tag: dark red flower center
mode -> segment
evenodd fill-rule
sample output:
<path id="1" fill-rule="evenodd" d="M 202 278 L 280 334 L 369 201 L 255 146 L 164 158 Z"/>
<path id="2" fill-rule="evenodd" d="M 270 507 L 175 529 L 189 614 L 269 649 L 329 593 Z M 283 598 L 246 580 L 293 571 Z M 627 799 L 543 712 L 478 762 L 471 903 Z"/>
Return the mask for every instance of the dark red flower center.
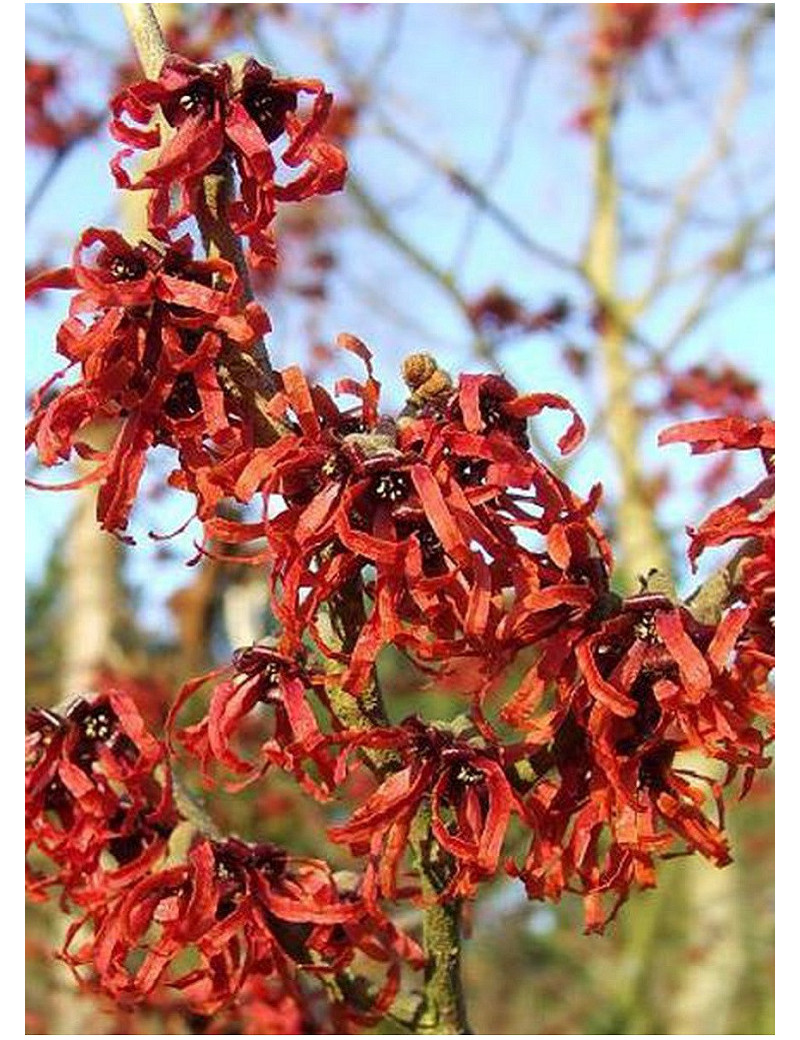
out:
<path id="1" fill-rule="evenodd" d="M 176 378 L 171 392 L 164 405 L 164 411 L 172 419 L 184 419 L 192 416 L 201 410 L 202 404 L 193 377 L 187 373 L 182 373 Z"/>
<path id="2" fill-rule="evenodd" d="M 646 612 L 634 623 L 633 630 L 637 639 L 652 645 L 656 644 L 660 642 L 660 638 L 656 629 L 655 620 L 655 615 L 651 612 Z"/>
<path id="3" fill-rule="evenodd" d="M 480 409 L 486 432 L 497 429 L 507 434 L 521 447 L 526 450 L 529 446 L 526 420 L 512 417 L 506 414 L 502 408 L 500 399 L 485 394 L 481 399 Z"/>
<path id="4" fill-rule="evenodd" d="M 180 336 L 182 349 L 186 354 L 191 355 L 195 353 L 204 335 L 204 330 L 200 329 L 187 329 L 181 329 Z"/>
<path id="5" fill-rule="evenodd" d="M 659 749 L 644 757 L 639 765 L 638 785 L 639 789 L 646 788 L 656 791 L 665 790 L 667 786 L 666 773 L 672 762 L 674 755 L 674 749 L 667 745 L 665 748 Z"/>
<path id="6" fill-rule="evenodd" d="M 122 256 L 114 256 L 109 265 L 109 271 L 114 278 L 119 281 L 133 281 L 142 278 L 146 272 L 146 265 L 143 258 L 132 254 Z"/>
<path id="7" fill-rule="evenodd" d="M 264 686 L 270 690 L 278 686 L 281 670 L 280 665 L 275 662 L 269 662 L 264 668 L 261 676 Z"/>
<path id="8" fill-rule="evenodd" d="M 464 762 L 459 766 L 454 778 L 461 784 L 468 786 L 474 785 L 484 780 L 484 774 L 468 762 Z"/>
<path id="9" fill-rule="evenodd" d="M 395 471 L 376 475 L 372 483 L 371 491 L 374 497 L 380 501 L 396 504 L 406 499 L 410 493 L 411 488 L 409 479 L 406 473 Z"/>
<path id="10" fill-rule="evenodd" d="M 367 427 L 362 418 L 358 416 L 343 416 L 338 425 L 337 431 L 343 438 L 353 434 L 362 434 L 367 432 Z"/>
<path id="11" fill-rule="evenodd" d="M 275 686 L 282 671 L 289 663 L 267 646 L 257 644 L 237 649 L 233 655 L 233 665 L 236 672 L 245 674 L 250 676 L 259 675 Z"/>
<path id="12" fill-rule="evenodd" d="M 417 534 L 423 558 L 426 563 L 431 563 L 436 562 L 442 558 L 444 551 L 442 544 L 435 532 L 428 524 L 418 530 Z"/>
<path id="13" fill-rule="evenodd" d="M 456 466 L 456 476 L 460 484 L 467 486 L 479 486 L 486 483 L 488 468 L 488 462 L 483 459 L 478 459 L 465 458 L 459 460 Z"/>
<path id="14" fill-rule="evenodd" d="M 204 82 L 198 82 L 191 85 L 177 97 L 177 107 L 188 115 L 203 114 L 210 116 L 213 110 L 214 100 L 214 92 L 210 85 Z"/>
<path id="15" fill-rule="evenodd" d="M 244 97 L 244 106 L 248 113 L 258 125 L 263 135 L 268 142 L 276 141 L 284 131 L 286 115 L 297 108 L 297 100 L 295 95 L 284 90 L 278 90 L 265 84 L 261 84 L 250 89 Z"/>
<path id="16" fill-rule="evenodd" d="M 115 720 L 110 711 L 103 707 L 99 707 L 89 712 L 85 717 L 82 724 L 84 733 L 88 739 L 104 742 L 112 735 L 115 725 Z"/>

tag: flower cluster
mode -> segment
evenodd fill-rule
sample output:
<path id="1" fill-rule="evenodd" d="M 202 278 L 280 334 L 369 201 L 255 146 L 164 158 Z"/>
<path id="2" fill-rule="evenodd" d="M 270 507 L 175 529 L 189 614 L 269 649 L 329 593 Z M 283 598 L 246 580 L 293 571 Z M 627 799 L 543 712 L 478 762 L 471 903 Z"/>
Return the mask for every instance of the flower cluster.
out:
<path id="1" fill-rule="evenodd" d="M 204 475 L 204 511 L 211 512 L 215 496 L 233 495 L 239 502 L 263 501 L 263 520 L 244 523 L 208 517 L 207 537 L 242 545 L 264 538 L 263 560 L 270 562 L 274 609 L 282 624 L 281 650 L 292 656 L 309 636 L 323 655 L 347 664 L 344 687 L 357 695 L 365 690 L 379 649 L 393 643 L 425 666 L 451 658 L 474 658 L 479 670 L 496 649 L 505 596 L 543 582 L 550 556 L 521 548 L 513 529 L 525 527 L 545 538 L 582 529 L 598 556 L 608 549 L 590 516 L 600 489 L 584 504 L 528 450 L 525 418 L 548 408 L 573 411 L 568 401 L 554 394 L 521 395 L 502 377 L 464 375 L 456 388 L 427 355 L 412 357 L 405 370 L 412 392 L 407 412 L 395 419 L 378 414 L 378 385 L 372 375 L 369 353 L 354 337 L 342 337 L 342 343 L 362 356 L 369 370 L 365 382 L 343 381 L 338 388 L 361 399 L 356 409 L 340 410 L 321 386 L 310 387 L 297 367 L 282 373 L 282 389 L 272 401 L 275 414 L 289 430 L 272 447 L 240 453 Z M 324 608 L 356 583 L 366 594 L 363 617 L 352 617 L 344 648 L 325 631 Z M 577 445 L 583 426 L 576 414 L 559 443 L 564 452 Z"/>
<path id="2" fill-rule="evenodd" d="M 258 646 L 238 656 L 232 676 L 214 688 L 206 719 L 180 732 L 180 741 L 206 765 L 211 759 L 248 778 L 273 763 L 291 771 L 319 797 L 332 789 L 350 751 L 390 753 L 395 766 L 332 839 L 369 858 L 381 894 L 392 899 L 413 823 L 424 803 L 431 805 L 432 835 L 454 866 L 442 896 L 473 895 L 479 882 L 495 873 L 512 813 L 533 832 L 525 862 L 510 867 L 534 898 L 557 898 L 566 890 L 586 896 L 587 927 L 599 931 L 632 887 L 655 884 L 655 855 L 696 849 L 722 866 L 730 858 L 720 816 L 708 813 L 709 795 L 720 806 L 722 782 L 697 776 L 683 760 L 693 750 L 725 765 L 728 783 L 738 769 L 748 781 L 765 764 L 769 734 L 756 721 L 771 716 L 761 683 L 743 681 L 742 665 L 751 637 L 750 611 L 734 607 L 713 625 L 700 620 L 649 579 L 640 594 L 623 599 L 610 590 L 611 552 L 592 515 L 600 488 L 584 503 L 530 451 L 525 419 L 547 407 L 569 409 L 568 401 L 551 394 L 520 395 L 500 376 L 462 376 L 455 388 L 429 356 L 412 356 L 403 367 L 411 395 L 398 418 L 382 416 L 367 348 L 349 336 L 341 342 L 367 364 L 367 380 L 339 386 L 361 402 L 344 412 L 296 368 L 283 373 L 273 408 L 289 431 L 273 446 L 232 457 L 204 477 L 208 537 L 241 545 L 260 542 L 251 559 L 269 563 L 275 611 L 281 622 L 278 651 Z M 332 680 L 360 698 L 370 689 L 379 652 L 393 644 L 449 689 L 465 695 L 475 729 L 468 740 L 410 718 L 402 726 L 340 732 L 324 692 Z M 275 706 L 273 733 L 247 763 L 230 746 L 243 735 L 256 704 Z M 212 515 L 227 491 L 242 503 L 261 497 L 263 517 L 245 524 Z M 331 602 L 342 602 L 355 587 L 360 605 L 338 637 L 325 624 Z M 308 638 L 331 664 L 334 677 L 313 676 L 297 665 Z M 334 733 L 324 734 L 308 700 L 311 691 L 326 710 Z M 559 446 L 568 451 L 582 435 L 575 415 Z M 741 444 L 768 442 L 742 419 Z M 520 731 L 519 742 L 504 745 L 498 724 Z M 342 749 L 336 767 L 327 753 L 334 744 Z M 521 654 L 535 659 L 520 675 Z M 502 702 L 511 675 L 515 691 Z"/>
<path id="3" fill-rule="evenodd" d="M 767 764 L 768 733 L 756 723 L 771 714 L 761 683 L 742 680 L 752 627 L 749 610 L 734 608 L 713 624 L 705 623 L 646 580 L 640 594 L 623 599 L 610 590 L 612 559 L 606 540 L 592 516 L 601 489 L 582 502 L 530 449 L 525 420 L 545 408 L 572 409 L 556 394 L 520 394 L 501 376 L 462 376 L 456 386 L 428 355 L 414 355 L 403 365 L 410 398 L 399 417 L 382 416 L 369 351 L 352 336 L 340 343 L 366 364 L 365 381 L 344 380 L 337 388 L 359 400 L 347 410 L 295 368 L 283 372 L 271 408 L 287 432 L 271 446 L 236 453 L 204 472 L 195 490 L 209 540 L 250 548 L 250 560 L 269 565 L 273 608 L 282 626 L 274 644 L 238 652 L 232 670 L 214 686 L 202 720 L 177 731 L 180 742 L 207 770 L 213 762 L 247 783 L 273 764 L 290 772 L 318 798 L 335 793 L 351 751 L 389 754 L 394 765 L 346 824 L 332 828 L 331 838 L 367 858 L 378 892 L 388 899 L 416 891 L 410 879 L 398 888 L 397 878 L 419 810 L 430 801 L 431 833 L 452 866 L 441 897 L 473 895 L 480 881 L 495 875 L 512 814 L 533 834 L 524 862 L 509 865 L 534 898 L 557 898 L 566 890 L 586 896 L 587 927 L 599 931 L 633 887 L 655 884 L 655 856 L 696 849 L 722 866 L 730 858 L 720 816 L 708 813 L 709 795 L 721 806 L 721 781 L 697 776 L 682 760 L 694 750 L 746 778 Z M 410 718 L 400 726 L 343 731 L 327 697 L 332 683 L 361 698 L 371 690 L 378 656 L 386 646 L 396 646 L 440 684 L 465 696 L 473 727 L 470 739 Z M 243 504 L 261 500 L 262 518 L 245 523 L 217 513 L 230 495 Z M 357 605 L 341 618 L 342 631 L 330 628 L 331 603 L 346 603 L 356 589 Z M 304 664 L 309 640 L 329 664 L 325 675 Z M 583 433 L 575 412 L 559 448 L 572 450 Z M 203 677 L 186 685 L 172 716 L 206 683 Z M 742 443 L 768 443 L 740 419 Z M 521 734 L 514 744 L 502 741 L 500 724 Z M 502 703 L 510 675 L 515 689 Z M 520 674 L 522 655 L 534 661 Z"/>
<path id="4" fill-rule="evenodd" d="M 307 1000 L 300 977 L 306 968 L 314 975 L 337 975 L 359 955 L 386 966 L 386 982 L 350 1019 L 365 1024 L 383 1015 L 396 993 L 403 961 L 419 967 L 422 952 L 384 916 L 375 900 L 350 887 L 340 888 L 329 867 L 319 860 L 295 858 L 276 846 L 196 835 L 183 862 L 177 860 L 172 841 L 188 819 L 177 807 L 164 745 L 149 732 L 129 695 L 112 688 L 107 694 L 77 699 L 62 716 L 34 708 L 28 716 L 26 746 L 26 842 L 32 862 L 28 870 L 28 888 L 36 899 L 56 884 L 62 891 L 62 901 L 84 913 L 69 930 L 62 957 L 85 983 L 98 987 L 124 1005 L 152 998 L 165 986 L 181 993 L 186 1006 L 206 1016 L 229 1004 L 245 988 L 279 985 L 285 998 L 301 1009 Z"/>
<path id="5" fill-rule="evenodd" d="M 184 863 L 153 872 L 128 887 L 120 897 L 93 915 L 94 938 L 75 952 L 67 950 L 64 958 L 77 971 L 90 964 L 103 990 L 122 1003 L 148 997 L 161 983 L 180 991 L 190 1007 L 208 1015 L 227 1005 L 250 979 L 274 979 L 283 981 L 291 995 L 302 1001 L 298 969 L 313 966 L 316 972 L 334 974 L 346 968 L 358 951 L 390 963 L 388 984 L 369 1013 L 380 1016 L 396 991 L 401 957 L 410 956 L 419 963 L 419 951 L 384 918 L 380 918 L 357 896 L 340 892 L 329 868 L 322 861 L 295 859 L 273 845 L 248 845 L 234 838 L 219 841 L 203 838 L 193 845 Z M 186 969 L 187 953 L 193 953 L 195 964 Z M 131 964 L 131 955 L 139 951 L 143 956 Z"/>
<path id="6" fill-rule="evenodd" d="M 189 464 L 236 438 L 248 416 L 236 413 L 234 400 L 225 391 L 220 369 L 232 353 L 248 352 L 268 326 L 267 315 L 255 304 L 243 305 L 240 281 L 231 263 L 223 260 L 193 261 L 187 251 L 171 247 L 163 252 L 143 244 L 132 246 L 115 231 L 90 228 L 82 234 L 74 253 L 72 267 L 43 273 L 27 284 L 28 293 L 54 287 L 78 289 L 70 302 L 70 314 L 58 331 L 57 348 L 69 363 L 35 394 L 25 442 L 35 444 L 40 462 L 48 467 L 69 458 L 72 452 L 98 462 L 92 472 L 65 487 L 76 487 L 80 482 L 101 481 L 97 515 L 104 529 L 124 531 L 149 449 L 161 443 L 175 448 Z M 93 423 L 117 422 L 115 443 L 106 451 L 95 449 L 84 437 Z M 79 380 L 53 394 L 52 385 L 76 365 Z"/>
<path id="7" fill-rule="evenodd" d="M 221 172 L 227 159 L 235 164 L 240 186 L 238 196 L 226 202 L 224 213 L 218 215 L 238 234 L 248 237 L 253 264 L 274 264 L 274 250 L 271 227 L 278 203 L 296 201 L 341 189 L 346 172 L 346 162 L 340 149 L 324 137 L 323 131 L 333 100 L 320 81 L 312 79 L 282 79 L 250 57 L 242 66 L 224 62 L 198 65 L 172 53 L 165 61 L 158 79 L 127 86 L 112 101 L 112 135 L 126 146 L 111 163 L 118 187 L 153 190 L 148 203 L 149 229 L 160 238 L 168 239 L 172 230 L 188 218 L 208 211 L 202 182 L 207 175 Z M 159 149 L 157 160 L 140 179 L 132 180 L 123 163 L 138 151 Z M 290 170 L 303 169 L 292 179 L 278 180 L 279 163 Z M 159 121 L 175 131 L 165 144 Z M 302 97 L 313 99 L 310 111 L 302 112 Z"/>
<path id="8" fill-rule="evenodd" d="M 601 896 L 610 891 L 616 898 L 613 914 L 634 883 L 643 887 L 655 884 L 654 858 L 681 842 L 722 866 L 729 860 L 721 807 L 715 820 L 706 810 L 709 792 L 720 802 L 722 783 L 699 775 L 681 757 L 692 750 L 726 765 L 728 783 L 739 768 L 747 775 L 769 763 L 764 751 L 769 738 L 754 722 L 765 712 L 763 695 L 742 683 L 730 656 L 741 652 L 746 612 L 731 610 L 717 626 L 703 625 L 661 593 L 645 593 L 629 598 L 589 636 L 564 635 L 552 640 L 505 709 L 506 718 L 527 733 L 533 782 L 524 805 L 534 821 L 534 837 L 524 865 L 518 870 L 531 896 L 556 899 L 566 889 L 586 894 L 587 928 L 600 931 L 607 919 Z M 549 680 L 555 683 L 555 707 L 541 710 Z"/>
<path id="9" fill-rule="evenodd" d="M 73 903 L 89 913 L 104 905 L 112 895 L 146 874 L 163 855 L 177 817 L 163 746 L 149 733 L 131 697 L 120 690 L 113 689 L 93 699 L 77 698 L 62 717 L 45 710 L 31 709 L 26 722 L 26 847 L 46 856 L 49 863 L 39 868 L 32 862 L 28 870 L 29 894 L 41 898 L 51 886 L 60 885 Z"/>

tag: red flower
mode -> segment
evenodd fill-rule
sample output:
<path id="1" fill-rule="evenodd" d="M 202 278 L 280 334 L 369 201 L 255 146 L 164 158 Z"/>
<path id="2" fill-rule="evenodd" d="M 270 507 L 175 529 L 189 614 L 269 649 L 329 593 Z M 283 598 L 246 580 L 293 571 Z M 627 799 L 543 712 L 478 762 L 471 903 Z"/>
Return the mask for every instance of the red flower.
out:
<path id="1" fill-rule="evenodd" d="M 87 910 L 102 906 L 110 896 L 146 874 L 161 857 L 176 819 L 169 776 L 158 780 L 156 768 L 165 768 L 165 753 L 161 744 L 149 734 L 131 698 L 119 689 L 112 689 L 100 696 L 75 700 L 63 717 L 35 708 L 28 714 L 26 744 L 26 847 L 44 853 L 51 862 L 38 870 L 35 856 L 30 867 L 31 893 L 39 897 L 50 887 L 59 883 L 68 899 Z"/>
<path id="2" fill-rule="evenodd" d="M 655 858 L 672 850 L 677 838 L 684 838 L 689 850 L 698 850 L 721 866 L 730 860 L 720 821 L 715 823 L 703 811 L 707 793 L 693 782 L 695 775 L 674 765 L 675 746 L 666 742 L 641 763 L 639 779 L 641 804 L 636 807 L 619 798 L 579 737 L 566 735 L 554 748 L 552 764 L 546 768 L 539 759 L 532 759 L 539 769 L 552 769 L 553 777 L 542 775 L 524 804 L 534 835 L 523 867 L 510 864 L 508 872 L 523 879 L 529 898 L 558 900 L 565 890 L 584 896 L 586 932 L 601 932 L 627 898 L 632 887 L 647 888 L 656 886 Z M 718 786 L 708 781 L 713 793 L 718 796 Z"/>
<path id="3" fill-rule="evenodd" d="M 728 766 L 727 784 L 743 768 L 746 787 L 757 769 L 769 764 L 764 751 L 770 735 L 763 727 L 771 712 L 761 686 L 743 681 L 738 658 L 746 651 L 748 610 L 732 609 L 716 628 L 696 621 L 685 608 L 674 606 L 666 596 L 645 592 L 616 605 L 608 599 L 606 620 L 594 620 L 594 634 L 557 633 L 541 641 L 542 652 L 502 714 L 524 732 L 534 779 L 524 807 L 535 833 L 524 867 L 511 870 L 523 878 L 533 898 L 558 898 L 566 888 L 581 891 L 587 898 L 587 929 L 600 931 L 635 884 L 644 888 L 655 884 L 654 856 L 673 849 L 677 839 L 723 866 L 730 858 L 722 829 L 722 785 L 708 780 L 719 808 L 716 822 L 705 813 L 706 793 L 693 782 L 700 778 L 680 765 L 675 755 L 693 749 Z M 617 900 L 610 909 L 604 909 L 602 895 L 608 892 Z M 543 709 L 546 694 L 555 704 Z"/>
<path id="4" fill-rule="evenodd" d="M 154 190 L 148 204 L 150 231 L 167 240 L 171 229 L 206 206 L 202 185 L 203 176 L 214 172 L 219 158 L 232 157 L 240 182 L 239 196 L 227 203 L 225 218 L 234 231 L 250 238 L 253 263 L 275 263 L 270 228 L 278 202 L 296 201 L 342 188 L 347 163 L 340 149 L 322 137 L 333 99 L 318 79 L 280 79 L 252 58 L 236 69 L 226 63 L 197 65 L 173 53 L 166 58 L 159 79 L 144 81 L 124 89 L 112 101 L 112 135 L 127 146 L 112 161 L 111 168 L 119 187 Z M 161 149 L 156 164 L 134 182 L 122 165 L 136 150 Z M 279 184 L 275 178 L 278 161 L 291 168 L 305 167 L 294 180 Z M 175 133 L 164 143 L 160 129 L 153 124 L 160 114 Z M 314 101 L 309 114 L 298 114 L 302 95 L 310 95 Z M 288 138 L 279 155 L 273 153 L 284 134 Z"/>
<path id="5" fill-rule="evenodd" d="M 345 733 L 330 739 L 344 746 L 344 755 L 356 748 L 389 749 L 400 758 L 403 767 L 391 773 L 346 824 L 329 829 L 331 840 L 348 845 L 356 855 L 369 854 L 378 877 L 378 891 L 389 899 L 397 895 L 397 873 L 409 839 L 412 824 L 422 804 L 430 801 L 432 834 L 443 850 L 452 855 L 454 867 L 441 898 L 473 895 L 478 882 L 495 874 L 509 819 L 517 801 L 504 771 L 501 751 L 409 718 L 397 727 Z"/>
<path id="6" fill-rule="evenodd" d="M 331 764 L 322 753 L 315 756 L 315 763 L 320 773 L 320 781 L 315 781 L 302 770 L 292 751 L 294 744 L 310 744 L 319 734 L 318 725 L 308 699 L 308 690 L 313 686 L 324 701 L 324 680 L 307 674 L 298 663 L 266 646 L 257 644 L 237 651 L 234 655 L 231 674 L 213 687 L 207 714 L 201 721 L 178 732 L 180 743 L 201 762 L 203 773 L 207 776 L 210 763 L 216 762 L 243 779 L 237 788 L 261 776 L 271 763 L 294 773 L 302 785 L 315 794 L 322 794 L 319 783 L 331 780 Z M 248 737 L 251 745 L 257 741 L 256 733 L 264 728 L 252 716 L 264 706 L 274 710 L 274 720 L 266 740 L 262 740 L 255 760 L 245 757 L 235 744 Z M 209 679 L 221 675 L 219 670 L 184 684 L 170 712 L 170 727 L 185 704 Z"/>
<path id="7" fill-rule="evenodd" d="M 89 229 L 80 238 L 71 267 L 40 276 L 32 287 L 77 288 L 70 305 L 70 317 L 62 324 L 57 337 L 58 349 L 70 364 L 38 390 L 26 432 L 26 444 L 36 443 L 40 462 L 49 467 L 70 456 L 72 450 L 99 463 L 90 474 L 64 487 L 101 480 L 97 513 L 103 527 L 116 532 L 125 528 L 148 451 L 159 442 L 176 448 L 189 459 L 208 457 L 208 445 L 222 446 L 239 436 L 234 427 L 245 422 L 244 416 L 231 417 L 236 405 L 226 397 L 217 365 L 232 351 L 247 351 L 269 324 L 263 311 L 254 303 L 242 308 L 240 282 L 231 264 L 223 260 L 193 261 L 185 253 L 170 249 L 163 255 L 145 244 L 134 248 L 115 232 Z M 112 448 L 99 452 L 78 437 L 92 422 L 122 421 Z M 44 398 L 55 380 L 77 365 L 81 371 L 78 381 L 51 397 Z"/>
<path id="8" fill-rule="evenodd" d="M 525 418 L 549 407 L 573 411 L 566 399 L 552 394 L 519 395 L 505 380 L 491 376 L 463 376 L 458 389 L 420 371 L 408 413 L 396 421 L 378 418 L 378 384 L 373 380 L 367 348 L 350 337 L 343 342 L 367 362 L 366 382 L 342 381 L 337 387 L 361 398 L 361 408 L 341 412 L 323 389 L 309 386 L 298 368 L 284 372 L 281 391 L 272 402 L 274 413 L 290 431 L 271 447 L 245 453 L 208 472 L 203 482 L 212 489 L 201 508 L 204 514 L 225 491 L 248 503 L 256 492 L 263 498 L 263 521 L 243 524 L 217 518 L 206 521 L 207 538 L 241 545 L 264 537 L 268 546 L 260 557 L 271 562 L 275 609 L 283 626 L 282 651 L 294 654 L 307 633 L 325 655 L 346 664 L 345 687 L 358 694 L 367 687 L 376 654 L 392 642 L 414 656 L 424 667 L 466 656 L 475 660 L 474 686 L 493 670 L 492 649 L 503 649 L 497 638 L 509 596 L 519 589 L 562 577 L 558 566 L 544 574 L 546 557 L 521 547 L 517 532 L 525 527 L 544 535 L 561 530 L 561 543 L 567 544 L 573 528 L 585 528 L 599 558 L 609 559 L 606 544 L 590 518 L 600 489 L 584 504 L 529 452 Z M 322 606 L 348 588 L 360 584 L 368 595 L 364 618 L 353 617 L 345 647 L 331 646 L 322 626 Z M 573 422 L 558 444 L 563 452 L 575 447 L 583 434 L 581 420 L 573 413 Z"/>
<path id="9" fill-rule="evenodd" d="M 689 441 L 693 454 L 730 449 L 742 450 L 759 449 L 768 474 L 755 488 L 713 511 L 697 528 L 686 528 L 690 536 L 689 558 L 693 565 L 706 548 L 724 545 L 733 540 L 748 539 L 742 550 L 743 559 L 733 576 L 731 599 L 744 603 L 749 609 L 746 633 L 747 653 L 739 655 L 741 667 L 749 672 L 755 669 L 751 678 L 765 681 L 774 663 L 775 563 L 775 426 L 772 420 L 753 421 L 739 416 L 678 424 L 661 433 L 659 444 Z"/>
<path id="10" fill-rule="evenodd" d="M 131 885 L 120 898 L 92 916 L 93 937 L 73 953 L 69 948 L 80 933 L 81 922 L 72 930 L 63 957 L 77 971 L 90 965 L 96 973 L 98 986 L 120 1002 L 132 1002 L 148 998 L 161 984 L 180 990 L 190 1008 L 208 1016 L 231 1002 L 255 978 L 281 980 L 290 995 L 302 1001 L 298 970 L 305 967 L 313 973 L 336 972 L 351 962 L 357 949 L 372 955 L 362 931 L 366 922 L 374 922 L 371 935 L 382 956 L 397 972 L 397 957 L 413 948 L 398 941 L 396 930 L 381 924 L 379 913 L 356 898 L 340 895 L 328 866 L 317 860 L 294 859 L 273 845 L 249 845 L 231 837 L 225 841 L 199 840 L 189 852 L 186 864 L 166 868 Z"/>

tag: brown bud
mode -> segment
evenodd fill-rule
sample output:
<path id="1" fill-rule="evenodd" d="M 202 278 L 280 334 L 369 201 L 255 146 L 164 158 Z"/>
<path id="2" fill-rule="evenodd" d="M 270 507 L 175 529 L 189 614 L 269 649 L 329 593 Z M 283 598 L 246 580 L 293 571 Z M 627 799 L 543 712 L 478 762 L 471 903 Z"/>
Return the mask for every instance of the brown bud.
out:
<path id="1" fill-rule="evenodd" d="M 413 395 L 415 399 L 421 402 L 432 400 L 443 394 L 448 393 L 452 388 L 452 382 L 450 376 L 443 370 L 437 369 L 424 383 L 417 387 Z"/>
<path id="2" fill-rule="evenodd" d="M 414 390 L 430 379 L 438 369 L 437 363 L 431 355 L 424 353 L 415 353 L 404 359 L 402 367 L 402 377 L 410 389 Z"/>

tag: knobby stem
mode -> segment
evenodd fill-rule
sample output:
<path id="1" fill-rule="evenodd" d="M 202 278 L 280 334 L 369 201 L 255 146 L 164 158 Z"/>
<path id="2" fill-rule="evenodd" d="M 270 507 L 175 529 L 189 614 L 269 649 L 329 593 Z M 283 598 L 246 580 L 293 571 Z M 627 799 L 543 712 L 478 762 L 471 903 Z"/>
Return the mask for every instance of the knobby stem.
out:
<path id="1" fill-rule="evenodd" d="M 446 879 L 443 869 L 446 865 L 442 851 L 431 835 L 431 807 L 426 805 L 420 810 L 414 823 L 412 843 L 421 882 L 421 893 L 424 906 L 423 929 L 423 942 L 428 958 L 425 970 L 423 1001 L 415 1020 L 415 1033 L 428 1035 L 447 1034 L 471 1034 L 467 1019 L 461 974 L 461 931 L 462 905 L 460 899 L 440 900 Z"/>
<path id="2" fill-rule="evenodd" d="M 752 538 L 744 542 L 730 560 L 713 573 L 687 597 L 684 604 L 697 620 L 703 623 L 715 625 L 719 623 L 725 611 L 731 604 L 731 594 L 740 578 L 742 566 L 748 558 L 758 555 L 761 546 L 758 538 Z"/>
<path id="3" fill-rule="evenodd" d="M 431 834 L 431 807 L 427 805 L 418 811 L 413 830 L 412 846 L 419 875 L 423 902 L 423 946 L 427 957 L 422 1000 L 413 1018 L 413 1032 L 419 1034 L 469 1034 L 461 975 L 461 904 L 459 900 L 440 901 L 445 879 L 445 858 Z M 368 690 L 359 698 L 335 686 L 329 693 L 332 709 L 345 728 L 368 729 L 389 724 L 377 675 L 373 672 L 373 680 Z M 336 605 L 332 606 L 324 628 L 326 641 L 345 652 L 351 650 L 363 623 L 363 594 L 359 580 L 354 580 Z M 398 766 L 393 752 L 373 751 L 364 753 L 365 761 L 380 779 Z"/>

